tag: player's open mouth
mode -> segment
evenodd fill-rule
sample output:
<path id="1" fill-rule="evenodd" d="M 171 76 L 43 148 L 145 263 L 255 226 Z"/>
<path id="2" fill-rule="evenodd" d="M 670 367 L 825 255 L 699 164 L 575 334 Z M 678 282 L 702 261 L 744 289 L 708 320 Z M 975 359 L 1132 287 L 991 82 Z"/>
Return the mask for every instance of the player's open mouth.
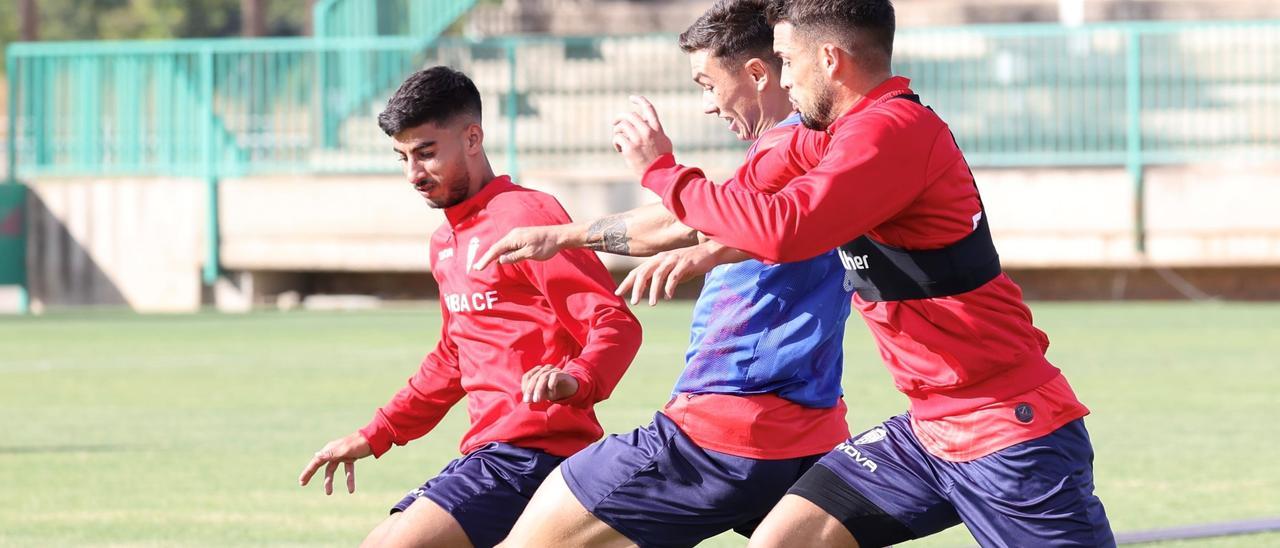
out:
<path id="1" fill-rule="evenodd" d="M 428 193 L 436 187 L 435 183 L 431 181 L 422 181 L 414 184 L 414 189 L 421 193 Z"/>

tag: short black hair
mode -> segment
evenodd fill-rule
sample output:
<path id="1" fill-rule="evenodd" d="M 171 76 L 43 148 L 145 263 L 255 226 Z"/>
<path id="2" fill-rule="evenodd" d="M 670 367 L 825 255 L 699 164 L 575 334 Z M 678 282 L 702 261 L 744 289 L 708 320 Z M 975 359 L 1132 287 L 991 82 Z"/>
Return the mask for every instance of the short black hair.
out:
<path id="1" fill-rule="evenodd" d="M 788 21 L 797 31 L 811 36 L 818 35 L 837 40 L 851 53 L 858 53 L 865 48 L 871 48 L 884 54 L 886 60 L 891 59 L 896 25 L 895 12 L 891 0 L 773 0 L 768 11 L 771 24 Z"/>
<path id="2" fill-rule="evenodd" d="M 703 50 L 727 63 L 740 62 L 750 58 L 758 58 L 780 68 L 781 62 L 773 51 L 773 30 L 766 13 L 770 0 L 719 0 L 693 23 L 679 38 L 679 46 L 687 53 Z"/>
<path id="3" fill-rule="evenodd" d="M 389 136 L 426 123 L 445 124 L 460 115 L 473 115 L 477 118 L 482 117 L 482 104 L 479 92 L 473 81 L 463 73 L 444 66 L 436 66 L 413 73 L 407 78 L 389 100 L 385 108 L 378 116 L 378 125 Z"/>

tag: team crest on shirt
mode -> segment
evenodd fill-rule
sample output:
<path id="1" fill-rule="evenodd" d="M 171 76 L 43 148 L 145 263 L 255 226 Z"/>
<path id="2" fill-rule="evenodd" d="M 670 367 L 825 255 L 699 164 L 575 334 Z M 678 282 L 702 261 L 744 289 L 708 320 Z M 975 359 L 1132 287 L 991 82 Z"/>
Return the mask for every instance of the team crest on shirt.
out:
<path id="1" fill-rule="evenodd" d="M 887 437 L 887 431 L 882 427 L 876 427 L 860 436 L 857 440 L 854 441 L 854 445 L 864 445 L 879 442 Z"/>
<path id="2" fill-rule="evenodd" d="M 466 271 L 469 272 L 472 270 L 480 244 L 480 241 L 478 237 L 473 237 L 468 244 L 467 254 Z"/>

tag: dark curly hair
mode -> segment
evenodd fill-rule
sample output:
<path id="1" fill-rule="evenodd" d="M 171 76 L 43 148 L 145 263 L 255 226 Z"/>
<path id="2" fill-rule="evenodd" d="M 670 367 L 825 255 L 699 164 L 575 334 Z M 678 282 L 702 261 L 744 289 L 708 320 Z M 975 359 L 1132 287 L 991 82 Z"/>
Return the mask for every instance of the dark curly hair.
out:
<path id="1" fill-rule="evenodd" d="M 852 53 L 871 50 L 881 52 L 887 61 L 892 55 L 896 23 L 895 12 L 891 0 L 772 0 L 768 9 L 769 23 L 787 22 L 794 26 L 797 32 L 810 36 L 833 40 Z"/>
<path id="2" fill-rule="evenodd" d="M 727 63 L 738 63 L 750 58 L 758 58 L 778 68 L 782 64 L 773 51 L 773 30 L 766 13 L 770 0 L 719 0 L 693 23 L 679 38 L 679 46 L 687 53 L 703 50 Z"/>
<path id="3" fill-rule="evenodd" d="M 444 124 L 461 115 L 472 115 L 479 119 L 482 115 L 482 104 L 480 95 L 474 83 L 463 73 L 444 66 L 436 66 L 416 72 L 407 78 L 389 100 L 385 108 L 378 116 L 378 125 L 389 137 L 407 129 L 427 123 Z"/>

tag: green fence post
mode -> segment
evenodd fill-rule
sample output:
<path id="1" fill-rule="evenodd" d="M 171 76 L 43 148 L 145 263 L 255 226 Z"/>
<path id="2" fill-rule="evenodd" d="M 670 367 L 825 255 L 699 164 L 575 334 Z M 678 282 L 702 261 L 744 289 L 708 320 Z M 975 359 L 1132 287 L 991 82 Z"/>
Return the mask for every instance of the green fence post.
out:
<path id="1" fill-rule="evenodd" d="M 11 45 L 6 51 L 7 99 L 7 143 L 6 170 L 8 181 L 15 184 L 18 179 L 16 171 L 17 159 L 17 147 L 18 137 L 17 132 L 18 104 L 19 97 L 18 90 L 17 60 Z"/>
<path id="2" fill-rule="evenodd" d="M 74 126 L 80 138 L 73 149 L 78 151 L 79 159 L 94 169 L 102 169 L 102 133 L 99 129 L 103 127 L 102 93 L 96 90 L 101 84 L 106 57 L 82 56 L 68 69 L 73 82 L 82 89 L 92 89 L 96 92 L 75 94 Z"/>
<path id="3" fill-rule="evenodd" d="M 18 90 L 17 57 L 11 47 L 6 53 L 7 97 L 7 124 L 6 163 L 7 184 L 0 185 L 0 284 L 10 284 L 18 286 L 18 313 L 25 315 L 31 313 L 26 266 L 26 187 L 18 183 L 17 164 Z"/>
<path id="4" fill-rule="evenodd" d="M 201 71 L 203 75 L 203 99 L 205 112 L 204 127 L 204 173 L 207 202 L 207 238 L 208 246 L 206 259 L 203 270 L 203 280 L 206 285 L 213 285 L 217 280 L 220 273 L 220 238 L 218 182 L 218 140 L 215 136 L 216 122 L 214 75 L 214 53 L 212 47 L 204 47 L 201 52 Z"/>
<path id="5" fill-rule="evenodd" d="M 26 252 L 26 187 L 13 180 L 8 184 L 0 185 L 0 285 L 16 285 L 19 289 L 19 312 L 24 315 L 29 313 L 29 303 L 27 291 Z"/>
<path id="6" fill-rule="evenodd" d="M 518 84 L 517 57 L 515 39 L 504 39 L 508 67 L 508 92 L 506 98 L 506 108 L 508 116 L 506 151 L 507 172 L 514 180 L 518 180 L 517 135 L 517 128 L 519 104 L 517 89 Z"/>
<path id="7" fill-rule="evenodd" d="M 1126 78 L 1127 142 L 1126 166 L 1134 188 L 1134 232 L 1136 251 L 1142 256 L 1146 251 L 1145 200 L 1145 174 L 1143 152 L 1142 101 L 1142 63 L 1141 34 L 1139 30 L 1131 27 L 1127 31 L 1128 38 Z"/>
<path id="8" fill-rule="evenodd" d="M 30 315 L 30 299 L 28 290 L 26 286 L 24 285 L 18 287 L 18 310 L 20 315 Z"/>
<path id="9" fill-rule="evenodd" d="M 337 146 L 336 131 L 330 132 L 330 117 L 328 105 L 328 52 L 326 43 L 330 35 L 329 28 L 329 12 L 337 0 L 321 0 L 315 4 L 313 10 L 312 37 L 315 54 L 316 85 L 314 95 L 317 110 L 316 115 L 318 123 L 315 129 L 318 133 L 320 145 L 324 148 L 332 148 Z"/>

